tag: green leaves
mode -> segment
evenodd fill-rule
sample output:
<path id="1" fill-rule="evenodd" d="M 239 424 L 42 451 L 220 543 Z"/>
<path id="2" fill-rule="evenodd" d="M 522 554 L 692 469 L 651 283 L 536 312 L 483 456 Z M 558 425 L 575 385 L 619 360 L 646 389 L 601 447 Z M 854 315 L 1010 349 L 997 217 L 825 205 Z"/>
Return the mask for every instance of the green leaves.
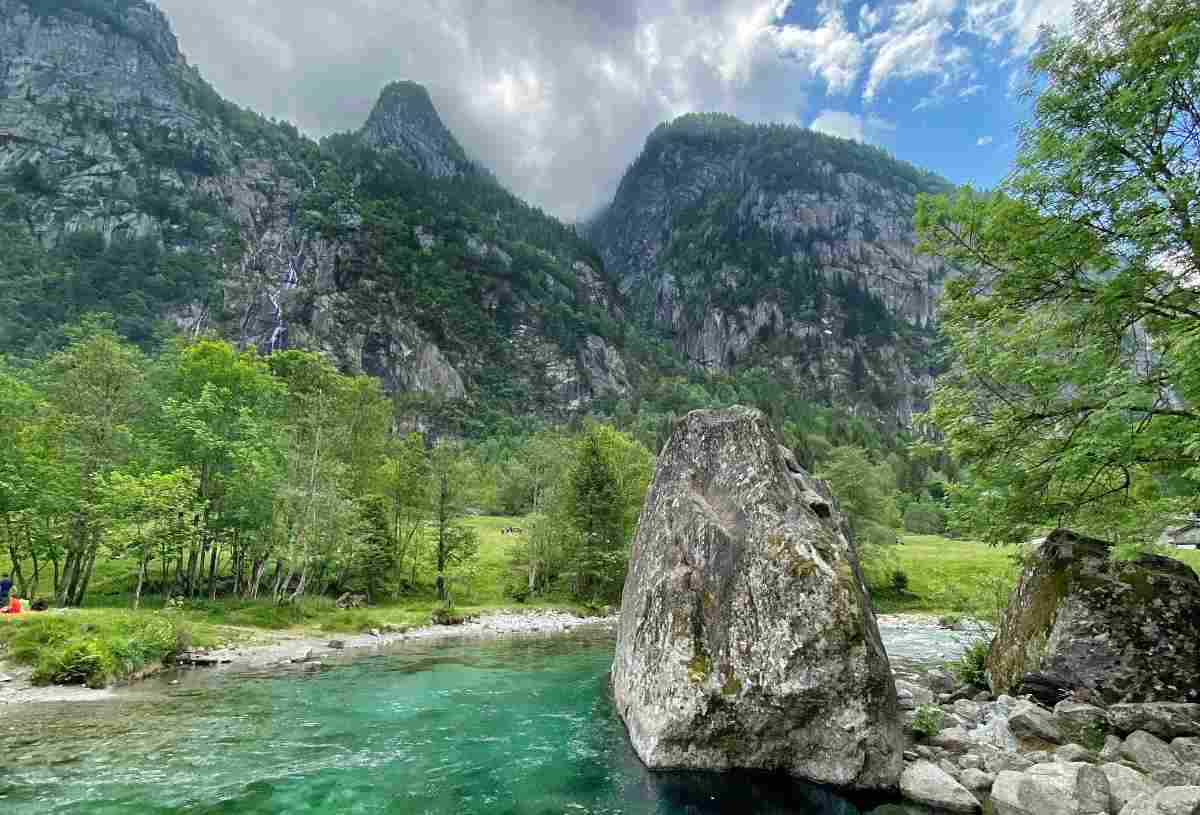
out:
<path id="1" fill-rule="evenodd" d="M 1021 541 L 1043 527 L 1070 524 L 1095 534 L 1145 543 L 1176 513 L 1194 508 L 1197 490 L 1200 307 L 1200 232 L 1200 114 L 1193 102 L 1200 87 L 1200 10 L 1184 0 L 1105 0 L 1078 8 L 1074 34 L 1046 36 L 1031 66 L 1044 84 L 1015 171 L 1003 190 L 985 195 L 969 190 L 920 201 L 917 219 L 923 249 L 939 254 L 962 270 L 945 288 L 941 324 L 950 341 L 951 370 L 938 380 L 930 413 L 953 455 L 968 466 L 968 478 L 955 489 L 957 526 L 994 542 Z"/>

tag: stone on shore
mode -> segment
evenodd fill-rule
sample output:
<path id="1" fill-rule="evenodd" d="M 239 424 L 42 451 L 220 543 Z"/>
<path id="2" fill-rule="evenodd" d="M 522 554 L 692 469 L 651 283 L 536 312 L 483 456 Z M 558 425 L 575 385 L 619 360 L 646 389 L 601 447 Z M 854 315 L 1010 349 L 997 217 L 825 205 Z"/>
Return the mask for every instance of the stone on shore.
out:
<path id="1" fill-rule="evenodd" d="M 1120 815 L 1200 815 L 1200 786 L 1178 786 L 1164 789 L 1154 794 L 1143 795 L 1132 801 L 1121 810 Z"/>
<path id="2" fill-rule="evenodd" d="M 1192 781 L 1192 773 L 1185 768 L 1169 745 L 1155 736 L 1144 731 L 1136 731 L 1128 736 L 1123 742 L 1120 753 L 1122 758 L 1140 768 L 1157 782 L 1165 786 L 1186 785 Z"/>
<path id="3" fill-rule="evenodd" d="M 1008 721 L 1009 730 L 1019 739 L 1036 739 L 1054 744 L 1061 744 L 1064 740 L 1054 716 L 1049 711 L 1029 702 L 1020 705 L 1010 713 Z"/>
<path id="4" fill-rule="evenodd" d="M 1111 815 L 1118 815 L 1127 804 L 1143 795 L 1153 795 L 1163 787 L 1144 774 L 1125 765 L 1114 763 L 1107 763 L 1100 766 L 1108 781 L 1109 785 Z"/>
<path id="5" fill-rule="evenodd" d="M 638 755 L 651 768 L 780 770 L 816 782 L 851 788 L 893 788 L 901 772 L 903 743 L 894 681 L 845 522 L 824 487 L 806 474 L 777 440 L 762 412 L 745 408 L 693 412 L 679 422 L 662 454 L 640 518 L 623 595 L 613 673 L 614 700 Z"/>
<path id="6" fill-rule="evenodd" d="M 900 778 L 901 793 L 909 800 L 939 809 L 953 812 L 970 813 L 978 811 L 981 807 L 974 795 L 943 769 L 928 761 L 918 761 L 906 766 Z"/>
<path id="7" fill-rule="evenodd" d="M 1032 547 L 1028 562 L 1011 597 L 987 661 L 987 672 L 993 692 L 1028 693 L 1051 705 L 1073 690 L 1086 689 L 1092 699 L 1107 704 L 1167 699 L 1200 703 L 1200 580 L 1194 571 L 1181 561 L 1146 554 L 1131 562 L 1112 559 L 1110 544 L 1059 529 Z"/>
<path id="8" fill-rule="evenodd" d="M 1178 737 L 1200 736 L 1200 703 L 1156 702 L 1113 704 L 1107 710 L 1109 725 L 1120 734 L 1126 734 L 1139 730 L 1167 739 Z M 1200 662 L 1194 669 L 1200 674 Z"/>
<path id="9" fill-rule="evenodd" d="M 995 815 L 1109 815 L 1109 791 L 1107 778 L 1099 768 L 1087 763 L 1048 763 L 1037 765 L 1024 772 L 1001 772 L 992 787 L 991 802 Z"/>

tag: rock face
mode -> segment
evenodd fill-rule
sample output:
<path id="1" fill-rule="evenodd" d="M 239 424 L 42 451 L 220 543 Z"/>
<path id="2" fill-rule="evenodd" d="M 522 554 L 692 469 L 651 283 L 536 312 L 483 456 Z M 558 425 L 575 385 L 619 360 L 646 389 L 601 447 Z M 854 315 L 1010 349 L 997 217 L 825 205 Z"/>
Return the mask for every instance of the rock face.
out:
<path id="1" fill-rule="evenodd" d="M 612 334 L 580 315 L 621 317 L 614 290 L 590 247 L 569 228 L 519 202 L 470 159 L 442 122 L 425 88 L 405 81 L 387 85 L 362 129 L 315 144 L 290 125 L 271 121 L 224 101 L 186 60 L 163 13 L 146 0 L 93 0 L 86 2 L 0 1 L 0 227 L 20 226 L 49 250 L 88 232 L 110 245 L 135 239 L 153 242 L 166 255 L 184 255 L 205 271 L 206 284 L 148 305 L 155 319 L 173 322 L 183 333 L 215 332 L 238 345 L 268 352 L 294 347 L 321 351 L 346 372 L 376 374 L 390 391 L 424 394 L 435 399 L 486 399 L 488 383 L 526 399 L 511 411 L 559 416 L 585 410 L 595 397 L 626 395 L 631 371 Z M 455 308 L 442 319 L 422 299 L 413 279 L 463 280 L 453 297 L 434 291 Z M 403 259 L 380 259 L 381 232 L 393 248 L 404 243 Z M 391 211 L 386 224 L 370 217 L 364 204 L 384 202 Z"/>
<path id="2" fill-rule="evenodd" d="M 1129 563 L 1111 560 L 1109 544 L 1060 529 L 1033 546 L 1028 563 L 1014 591 L 987 662 L 988 675 L 994 692 L 1031 693 L 1051 706 L 1075 689 L 1084 689 L 1106 703 L 1164 700 L 1179 702 L 1200 702 L 1200 579 L 1185 563 L 1149 554 Z"/>
<path id="3" fill-rule="evenodd" d="M 679 351 L 696 367 L 721 372 L 762 365 L 813 397 L 855 403 L 906 422 L 923 405 L 930 383 L 925 330 L 934 320 L 935 303 L 945 271 L 938 260 L 918 254 L 912 218 L 916 193 L 945 190 L 945 181 L 889 159 L 870 148 L 796 128 L 748 125 L 726 115 L 687 115 L 656 129 L 621 183 L 613 203 L 588 230 L 635 315 L 670 335 Z M 905 340 L 895 330 L 904 324 Z"/>
<path id="4" fill-rule="evenodd" d="M 895 686 L 846 527 L 832 501 L 779 444 L 763 413 L 745 407 L 719 411 L 695 411 L 680 421 L 662 454 L 638 526 L 623 596 L 613 674 L 615 702 L 639 757 L 651 768 L 754 769 L 780 770 L 817 782 L 856 788 L 890 787 L 896 784 L 903 763 Z"/>
<path id="5" fill-rule="evenodd" d="M 433 177 L 450 177 L 481 172 L 468 159 L 464 150 L 443 123 L 425 87 L 412 82 L 394 82 L 384 88 L 361 132 L 364 141 L 375 148 L 396 153 L 417 170 Z"/>

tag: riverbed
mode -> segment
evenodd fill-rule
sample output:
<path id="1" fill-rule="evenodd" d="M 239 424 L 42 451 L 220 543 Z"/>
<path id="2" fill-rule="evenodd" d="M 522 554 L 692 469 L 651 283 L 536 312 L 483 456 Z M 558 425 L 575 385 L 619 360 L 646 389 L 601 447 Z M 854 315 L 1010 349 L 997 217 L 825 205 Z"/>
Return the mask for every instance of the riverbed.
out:
<path id="1" fill-rule="evenodd" d="M 480 640 L 458 639 L 403 642 L 369 655 L 353 655 L 266 671 L 187 671 L 165 676 L 94 701 L 7 706 L 0 724 L 0 811 L 6 813 L 420 813 L 424 815 L 547 815 L 561 812 L 582 815 L 705 815 L 709 813 L 795 813 L 851 815 L 872 811 L 878 802 L 850 801 L 821 789 L 780 779 L 753 775 L 664 774 L 646 772 L 629 747 L 606 688 L 614 641 L 611 627 L 597 626 L 566 634 Z M 934 625 L 919 632 L 884 623 L 884 639 L 939 636 Z M 959 639 L 946 634 L 945 648 Z"/>

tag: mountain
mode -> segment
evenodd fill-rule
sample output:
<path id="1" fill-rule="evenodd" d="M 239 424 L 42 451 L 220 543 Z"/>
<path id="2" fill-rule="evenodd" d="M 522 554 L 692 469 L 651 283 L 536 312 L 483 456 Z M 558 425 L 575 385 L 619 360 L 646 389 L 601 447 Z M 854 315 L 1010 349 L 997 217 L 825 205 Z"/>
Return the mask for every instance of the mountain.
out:
<path id="1" fill-rule="evenodd" d="M 588 228 L 632 315 L 643 328 L 669 339 L 694 367 L 719 373 L 763 365 L 816 401 L 873 407 L 907 424 L 928 393 L 935 336 L 932 326 L 936 298 L 947 270 L 936 260 L 916 254 L 913 215 L 917 193 L 946 191 L 950 186 L 934 175 L 894 159 L 876 148 L 786 125 L 749 125 L 727 115 L 694 113 L 658 127 L 620 184 L 614 201 Z"/>
<path id="2" fill-rule="evenodd" d="M 165 16 L 146 0 L 0 0 L 0 353 L 31 358 L 63 342 L 62 328 L 89 311 L 109 312 L 125 336 L 148 348 L 169 332 L 213 332 L 264 353 L 293 346 L 319 349 L 346 371 L 376 375 L 418 419 L 477 435 L 509 417 L 565 418 L 593 410 L 619 415 L 661 434 L 678 411 L 736 397 L 833 404 L 891 427 L 907 425 L 926 396 L 934 354 L 933 304 L 945 269 L 915 253 L 911 211 L 916 193 L 946 189 L 943 181 L 872 148 L 790 127 L 748 125 L 726 116 L 692 115 L 658 127 L 620 185 L 616 198 L 583 235 L 513 196 L 457 143 L 423 86 L 399 81 L 385 87 L 362 128 L 314 142 L 287 123 L 268 119 L 223 100 L 182 55 Z"/>
<path id="3" fill-rule="evenodd" d="M 210 330 L 265 352 L 291 346 L 319 348 L 347 370 L 377 374 L 391 390 L 427 397 L 425 411 L 451 410 L 471 422 L 485 413 L 567 415 L 602 395 L 623 396 L 630 388 L 614 296 L 594 251 L 574 231 L 510 195 L 472 161 L 443 124 L 424 88 L 408 82 L 388 85 L 361 131 L 314 142 L 286 123 L 274 122 L 226 102 L 189 66 L 163 14 L 145 0 L 0 0 L 0 247 L 0 352 L 30 356 L 61 341 L 60 326 L 91 310 L 113 312 L 122 331 L 141 344 L 153 343 L 165 324 L 192 334 Z"/>
<path id="4" fill-rule="evenodd" d="M 394 152 L 415 169 L 432 177 L 440 178 L 477 174 L 479 170 L 441 120 L 426 89 L 421 85 L 411 82 L 393 82 L 384 88 L 368 119 L 359 134 L 364 143 L 379 150 Z"/>

